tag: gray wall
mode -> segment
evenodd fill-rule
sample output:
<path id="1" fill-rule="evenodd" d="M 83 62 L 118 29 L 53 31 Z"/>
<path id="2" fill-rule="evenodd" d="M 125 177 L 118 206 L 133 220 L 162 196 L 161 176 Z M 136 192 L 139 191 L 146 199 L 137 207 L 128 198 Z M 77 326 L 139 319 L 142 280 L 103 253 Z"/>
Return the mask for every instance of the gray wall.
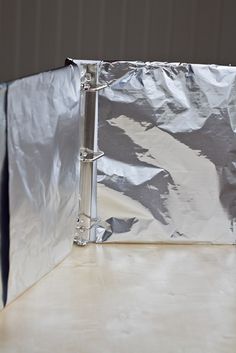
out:
<path id="1" fill-rule="evenodd" d="M 235 42 L 236 26 L 236 0 L 230 0 L 69 0 L 0 0 L 0 81 L 8 80 L 47 69 L 63 65 L 66 56 L 86 59 L 105 59 L 110 60 L 123 59 L 172 61 L 227 64 L 236 65 L 236 46 Z"/>

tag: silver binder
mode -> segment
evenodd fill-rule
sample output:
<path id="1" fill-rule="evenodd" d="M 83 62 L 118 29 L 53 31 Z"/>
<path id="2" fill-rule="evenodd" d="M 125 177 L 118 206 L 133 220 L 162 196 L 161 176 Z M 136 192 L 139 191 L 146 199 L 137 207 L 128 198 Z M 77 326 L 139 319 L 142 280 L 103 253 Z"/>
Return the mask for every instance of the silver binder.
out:
<path id="1" fill-rule="evenodd" d="M 150 63 L 121 61 L 111 62 L 76 60 L 68 59 L 64 68 L 21 79 L 9 84 L 6 97 L 5 88 L 0 88 L 0 121 L 1 125 L 0 174 L 1 185 L 9 188 L 9 215 L 6 189 L 0 188 L 0 201 L 6 205 L 4 218 L 1 206 L 0 231 L 0 269 L 2 273 L 0 284 L 0 307 L 12 300 L 37 281 L 57 264 L 70 252 L 74 240 L 77 245 L 85 245 L 90 242 L 212 244 L 236 244 L 236 67 L 154 62 Z"/>

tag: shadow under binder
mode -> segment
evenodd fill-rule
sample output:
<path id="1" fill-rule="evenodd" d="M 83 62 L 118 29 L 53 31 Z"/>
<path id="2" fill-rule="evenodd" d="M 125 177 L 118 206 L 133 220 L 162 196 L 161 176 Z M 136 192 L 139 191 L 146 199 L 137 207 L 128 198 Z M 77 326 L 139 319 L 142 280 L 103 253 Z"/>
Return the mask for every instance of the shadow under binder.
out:
<path id="1" fill-rule="evenodd" d="M 9 187 L 8 183 L 9 179 L 8 170 L 7 140 L 7 122 L 6 115 L 7 93 L 7 85 L 3 83 L 0 87 L 0 274 L 1 272 L 0 281 L 0 310 L 6 304 L 7 298 L 7 289 L 9 269 Z"/>

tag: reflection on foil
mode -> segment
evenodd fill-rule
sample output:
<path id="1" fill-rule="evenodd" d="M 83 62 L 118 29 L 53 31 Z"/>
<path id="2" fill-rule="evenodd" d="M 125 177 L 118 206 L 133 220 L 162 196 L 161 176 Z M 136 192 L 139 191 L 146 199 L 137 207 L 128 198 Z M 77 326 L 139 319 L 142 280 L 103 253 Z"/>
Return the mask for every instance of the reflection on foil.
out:
<path id="1" fill-rule="evenodd" d="M 97 242 L 170 242 L 232 244 L 236 241 L 235 221 L 236 217 L 236 87 L 236 68 L 211 65 L 202 65 L 126 62 L 116 62 L 101 64 L 100 82 L 114 82 L 99 94 L 99 147 L 106 154 L 98 163 L 98 212 L 102 222 L 97 232 Z"/>
<path id="2" fill-rule="evenodd" d="M 78 211 L 79 193 L 79 119 L 80 75 L 78 67 L 68 66 L 61 69 L 47 72 L 18 80 L 9 85 L 8 94 L 8 131 L 10 210 L 10 265 L 8 295 L 8 303 L 48 272 L 64 258 L 71 250 Z"/>

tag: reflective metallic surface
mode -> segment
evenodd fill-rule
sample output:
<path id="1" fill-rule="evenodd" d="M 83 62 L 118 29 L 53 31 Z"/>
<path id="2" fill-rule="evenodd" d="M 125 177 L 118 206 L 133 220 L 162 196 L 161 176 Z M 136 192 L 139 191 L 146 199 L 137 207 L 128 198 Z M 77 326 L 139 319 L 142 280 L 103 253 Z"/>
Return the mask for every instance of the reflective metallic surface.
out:
<path id="1" fill-rule="evenodd" d="M 94 62 L 89 62 L 77 61 L 76 64 L 80 67 L 81 77 L 81 92 L 80 105 L 81 147 L 80 152 L 81 158 L 80 181 L 80 199 L 78 221 L 76 228 L 75 241 L 78 245 L 85 245 L 90 241 L 95 241 L 95 227 L 97 220 L 97 210 L 96 203 L 97 195 L 96 191 L 97 187 L 96 159 L 100 158 L 97 149 L 98 99 L 97 85 L 98 63 Z"/>
<path id="2" fill-rule="evenodd" d="M 236 68 L 211 65 L 170 64 L 155 62 L 151 63 L 131 62 L 102 63 L 99 83 L 110 83 L 110 86 L 100 93 L 99 104 L 99 147 L 106 155 L 98 161 L 98 211 L 102 221 L 97 233 L 97 242 L 161 242 L 234 244 L 236 240 L 236 75 Z"/>
<path id="3" fill-rule="evenodd" d="M 66 256 L 71 249 L 78 210 L 79 194 L 79 115 L 80 75 L 78 67 L 68 66 L 61 69 L 40 74 L 15 81 L 10 85 L 8 95 L 8 134 L 10 186 L 10 268 L 8 292 L 8 303 L 48 272 Z"/>
<path id="4" fill-rule="evenodd" d="M 7 230 L 8 223 L 8 219 L 6 219 L 6 209 L 7 205 L 6 198 L 6 175 L 7 171 L 6 158 L 6 114 L 5 110 L 6 86 L 4 85 L 0 85 L 0 310 L 3 306 L 3 301 L 4 303 L 6 281 L 5 270 L 5 245 L 4 247 L 6 237 L 8 237 Z"/>

